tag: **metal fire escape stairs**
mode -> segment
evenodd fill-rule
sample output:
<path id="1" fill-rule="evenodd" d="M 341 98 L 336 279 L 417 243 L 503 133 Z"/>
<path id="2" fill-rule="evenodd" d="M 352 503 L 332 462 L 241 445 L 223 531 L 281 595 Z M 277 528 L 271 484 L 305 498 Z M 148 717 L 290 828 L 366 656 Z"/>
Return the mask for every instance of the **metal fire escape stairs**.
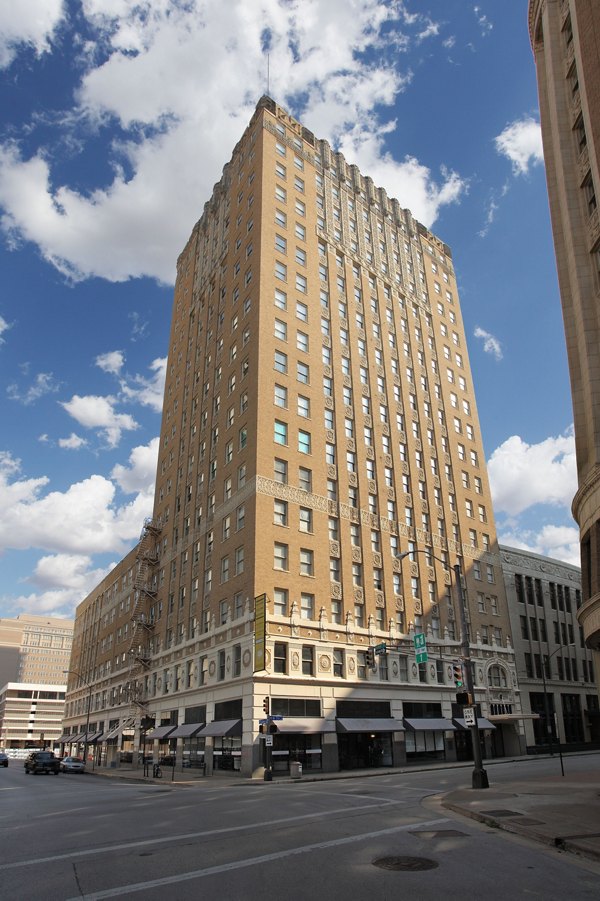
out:
<path id="1" fill-rule="evenodd" d="M 157 590 L 155 574 L 155 568 L 158 561 L 157 542 L 161 529 L 156 521 L 148 519 L 144 524 L 138 547 L 134 585 L 134 602 L 131 621 L 131 637 L 128 652 L 129 666 L 127 688 L 127 697 L 129 704 L 128 719 L 134 721 L 148 716 L 147 695 L 144 685 L 144 675 L 150 668 L 151 657 L 150 648 L 150 641 L 154 626 L 154 622 L 149 613 L 150 604 L 156 596 Z"/>

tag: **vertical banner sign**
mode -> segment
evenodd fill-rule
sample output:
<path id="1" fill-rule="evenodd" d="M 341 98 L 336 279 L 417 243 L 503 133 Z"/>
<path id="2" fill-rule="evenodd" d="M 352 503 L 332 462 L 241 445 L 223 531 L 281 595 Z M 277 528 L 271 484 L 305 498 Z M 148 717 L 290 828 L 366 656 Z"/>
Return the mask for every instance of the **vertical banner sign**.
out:
<path id="1" fill-rule="evenodd" d="M 262 594 L 255 598 L 255 615 L 254 638 L 254 673 L 265 669 L 266 628 L 266 594 Z"/>

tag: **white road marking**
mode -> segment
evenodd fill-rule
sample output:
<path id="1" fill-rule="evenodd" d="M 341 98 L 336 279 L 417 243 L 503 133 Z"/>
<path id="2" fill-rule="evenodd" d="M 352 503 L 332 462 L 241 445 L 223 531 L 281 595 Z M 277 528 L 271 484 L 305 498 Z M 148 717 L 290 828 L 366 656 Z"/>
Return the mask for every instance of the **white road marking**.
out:
<path id="1" fill-rule="evenodd" d="M 422 827 L 429 827 L 439 825 L 449 821 L 445 818 L 428 821 L 408 824 L 377 831 L 365 833 L 298 847 L 283 851 L 219 865 L 140 883 L 121 886 L 89 894 L 80 895 L 66 901 L 101 901 L 101 899 L 112 898 L 158 887 L 169 886 L 180 883 L 244 868 L 258 866 L 288 857 L 341 846 L 413 829 L 417 826 Z"/>
<path id="2" fill-rule="evenodd" d="M 319 812 L 313 812 L 298 816 L 286 817 L 228 827 L 154 838 L 130 842 L 123 842 L 98 848 L 91 848 L 34 859 L 29 858 L 24 860 L 10 863 L 0 864 L 0 871 L 49 864 L 62 860 L 67 860 L 99 855 L 116 852 L 121 852 L 132 849 L 195 839 L 262 829 L 290 823 L 297 824 L 303 820 L 313 820 L 343 814 L 350 815 L 356 812 L 382 807 L 381 802 L 351 807 L 347 807 Z M 385 801 L 385 806 L 397 806 L 402 801 Z"/>

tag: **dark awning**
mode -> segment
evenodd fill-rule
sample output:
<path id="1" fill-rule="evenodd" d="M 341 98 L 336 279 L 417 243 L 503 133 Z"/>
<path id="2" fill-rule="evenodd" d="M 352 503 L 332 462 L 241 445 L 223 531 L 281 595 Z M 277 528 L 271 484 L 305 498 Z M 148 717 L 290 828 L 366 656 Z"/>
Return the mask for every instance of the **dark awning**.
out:
<path id="1" fill-rule="evenodd" d="M 103 730 L 99 731 L 88 733 L 87 743 L 97 743 L 101 738 L 103 734 Z"/>
<path id="2" fill-rule="evenodd" d="M 206 725 L 199 734 L 202 737 L 208 736 L 213 737 L 237 736 L 241 736 L 242 732 L 242 722 L 240 718 L 236 720 L 232 720 L 214 721 Z"/>
<path id="3" fill-rule="evenodd" d="M 58 743 L 65 743 L 71 739 L 70 733 L 63 733 L 56 739 L 54 740 Z"/>
<path id="4" fill-rule="evenodd" d="M 85 732 L 81 733 L 75 733 L 70 736 L 67 740 L 68 742 L 75 743 L 83 740 L 84 736 L 85 736 Z"/>
<path id="5" fill-rule="evenodd" d="M 388 718 L 337 718 L 338 732 L 362 733 L 365 732 L 395 732 L 404 731 L 405 727 L 401 721 L 392 717 Z"/>
<path id="6" fill-rule="evenodd" d="M 309 717 L 303 718 L 297 718 L 285 717 L 281 720 L 275 721 L 274 725 L 276 725 L 279 732 L 284 733 L 309 734 L 335 732 L 335 725 L 333 721 L 322 718 L 313 718 Z"/>
<path id="7" fill-rule="evenodd" d="M 448 720 L 444 718 L 404 718 L 404 723 L 406 727 L 413 731 L 456 731 L 456 727 Z"/>
<path id="8" fill-rule="evenodd" d="M 483 717 L 477 717 L 477 724 L 479 729 L 496 729 L 496 726 L 487 719 Z M 464 718 L 454 717 L 453 722 L 461 729 L 469 730 L 467 729 L 471 728 L 465 724 Z"/>
<path id="9" fill-rule="evenodd" d="M 160 726 L 149 732 L 146 736 L 146 741 L 159 740 L 164 740 L 168 737 L 177 729 L 177 725 L 168 725 L 164 726 Z"/>
<path id="10" fill-rule="evenodd" d="M 183 724 L 179 726 L 170 734 L 169 738 L 191 738 L 196 736 L 205 725 L 205 723 L 192 723 L 190 724 Z"/>

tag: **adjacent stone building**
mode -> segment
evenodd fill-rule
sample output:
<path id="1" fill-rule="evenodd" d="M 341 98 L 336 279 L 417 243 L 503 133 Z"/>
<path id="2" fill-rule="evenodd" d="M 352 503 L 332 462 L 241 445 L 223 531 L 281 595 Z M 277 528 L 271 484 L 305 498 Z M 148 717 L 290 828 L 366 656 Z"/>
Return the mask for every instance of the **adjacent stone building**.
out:
<path id="1" fill-rule="evenodd" d="M 580 528 L 583 602 L 578 612 L 588 647 L 600 650 L 600 219 L 598 205 L 600 178 L 598 151 L 600 147 L 600 4 L 595 0 L 529 0 L 529 30 L 536 63 L 543 144 L 552 224 L 572 390 L 579 488 L 573 502 L 573 514 Z"/>

